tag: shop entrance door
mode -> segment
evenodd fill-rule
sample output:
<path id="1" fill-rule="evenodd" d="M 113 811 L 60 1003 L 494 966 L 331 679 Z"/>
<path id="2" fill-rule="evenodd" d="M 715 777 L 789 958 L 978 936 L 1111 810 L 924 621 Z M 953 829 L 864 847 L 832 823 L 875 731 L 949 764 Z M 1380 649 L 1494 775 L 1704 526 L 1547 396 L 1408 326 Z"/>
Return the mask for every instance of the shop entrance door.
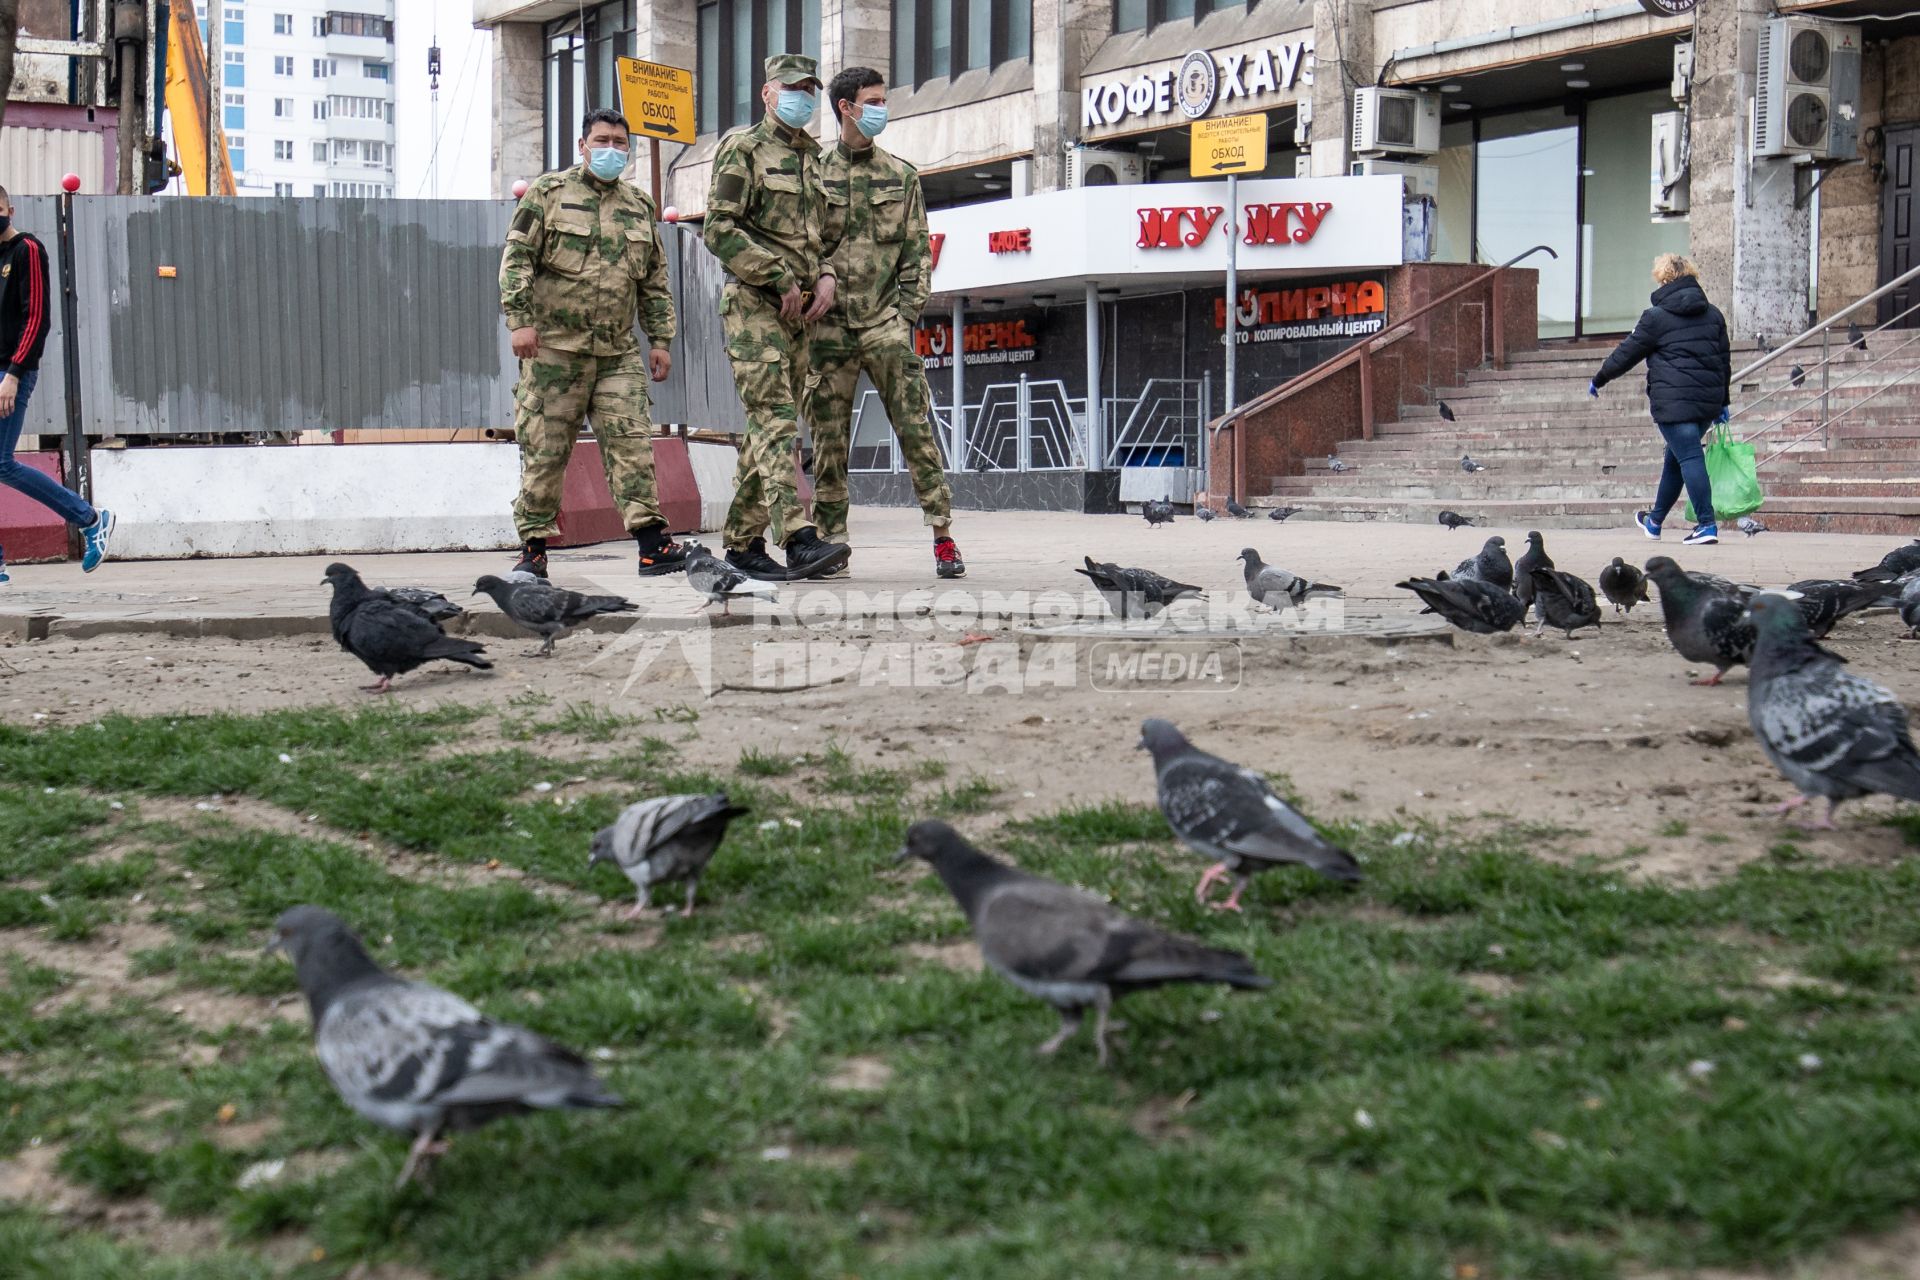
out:
<path id="1" fill-rule="evenodd" d="M 1887 170 L 1882 190 L 1880 271 L 1878 280 L 1883 284 L 1912 269 L 1914 244 L 1914 196 L 1916 147 L 1920 147 L 1920 124 L 1889 126 L 1884 131 L 1884 162 Z M 1920 292 L 1908 284 L 1880 299 L 1877 323 L 1885 324 L 1920 302 Z M 1907 314 L 1897 322 L 1898 327 L 1920 327 L 1920 314 Z"/>

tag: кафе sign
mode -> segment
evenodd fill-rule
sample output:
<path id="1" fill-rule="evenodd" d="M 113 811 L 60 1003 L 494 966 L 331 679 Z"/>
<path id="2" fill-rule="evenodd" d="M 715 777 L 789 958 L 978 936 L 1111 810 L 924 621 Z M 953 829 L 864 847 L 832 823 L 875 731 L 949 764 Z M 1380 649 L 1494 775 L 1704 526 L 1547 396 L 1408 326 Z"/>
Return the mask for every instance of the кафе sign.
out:
<path id="1" fill-rule="evenodd" d="M 1126 131 L 1205 118 L 1218 110 L 1222 115 L 1263 109 L 1294 101 L 1299 89 L 1313 84 L 1314 53 L 1312 35 L 1217 51 L 1193 50 L 1178 61 L 1118 72 L 1107 78 L 1090 77 L 1082 89 L 1082 131 Z"/>

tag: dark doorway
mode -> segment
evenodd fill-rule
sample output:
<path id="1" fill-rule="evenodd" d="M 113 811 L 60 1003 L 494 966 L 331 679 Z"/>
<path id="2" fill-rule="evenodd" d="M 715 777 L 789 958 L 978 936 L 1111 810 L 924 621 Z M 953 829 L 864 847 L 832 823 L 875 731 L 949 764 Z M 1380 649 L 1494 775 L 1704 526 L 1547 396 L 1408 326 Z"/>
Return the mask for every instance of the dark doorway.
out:
<path id="1" fill-rule="evenodd" d="M 1884 284 L 1910 270 L 1914 266 L 1916 153 L 1920 146 L 1920 125 L 1911 124 L 1886 127 L 1884 131 L 1885 178 L 1882 191 L 1880 271 L 1879 280 Z M 1920 327 L 1920 313 L 1908 313 L 1920 298 L 1920 292 L 1911 283 L 1884 296 L 1879 303 L 1878 323 L 1885 324 L 1899 316 L 1898 327 Z"/>

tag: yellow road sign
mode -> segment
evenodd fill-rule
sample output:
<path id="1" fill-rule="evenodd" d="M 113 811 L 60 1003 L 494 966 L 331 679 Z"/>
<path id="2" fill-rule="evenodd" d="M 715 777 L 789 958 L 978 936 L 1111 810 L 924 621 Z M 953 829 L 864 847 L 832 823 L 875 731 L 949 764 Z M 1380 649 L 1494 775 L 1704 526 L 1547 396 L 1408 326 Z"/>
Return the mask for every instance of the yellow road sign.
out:
<path id="1" fill-rule="evenodd" d="M 617 59 L 623 113 L 633 133 L 642 136 L 691 144 L 697 140 L 693 75 L 689 70 L 623 56 Z"/>
<path id="2" fill-rule="evenodd" d="M 1191 127 L 1191 153 L 1190 172 L 1193 177 L 1256 173 L 1265 170 L 1267 159 L 1268 120 L 1263 112 L 1196 121 Z"/>

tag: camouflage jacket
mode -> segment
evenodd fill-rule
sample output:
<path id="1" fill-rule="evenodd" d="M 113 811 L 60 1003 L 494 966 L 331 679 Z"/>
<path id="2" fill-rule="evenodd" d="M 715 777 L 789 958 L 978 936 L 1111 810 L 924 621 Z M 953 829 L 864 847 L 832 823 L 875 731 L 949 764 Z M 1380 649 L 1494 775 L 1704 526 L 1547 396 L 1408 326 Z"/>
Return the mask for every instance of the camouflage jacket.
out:
<path id="1" fill-rule="evenodd" d="M 655 348 L 668 349 L 677 329 L 665 252 L 656 232 L 654 203 L 647 194 L 628 182 L 602 183 L 578 167 L 536 178 L 516 209 L 502 257 L 499 278 L 502 307 L 509 328 L 537 328 L 542 344 L 559 350 L 604 357 L 627 353 L 638 346 L 633 332 L 635 315 Z"/>
<path id="2" fill-rule="evenodd" d="M 824 197 L 823 252 L 831 261 L 838 280 L 837 301 L 830 314 L 852 329 L 865 329 L 899 316 L 911 324 L 917 320 L 931 293 L 931 256 L 927 214 L 916 168 L 874 145 L 854 152 L 842 141 L 824 154 L 820 179 Z"/>
<path id="3" fill-rule="evenodd" d="M 833 274 L 821 251 L 821 198 L 818 183 L 821 149 L 811 135 L 786 128 L 766 116 L 757 123 L 722 140 L 715 159 L 703 231 L 705 244 L 735 279 L 780 293 L 796 283 L 805 292 L 820 274 Z"/>

